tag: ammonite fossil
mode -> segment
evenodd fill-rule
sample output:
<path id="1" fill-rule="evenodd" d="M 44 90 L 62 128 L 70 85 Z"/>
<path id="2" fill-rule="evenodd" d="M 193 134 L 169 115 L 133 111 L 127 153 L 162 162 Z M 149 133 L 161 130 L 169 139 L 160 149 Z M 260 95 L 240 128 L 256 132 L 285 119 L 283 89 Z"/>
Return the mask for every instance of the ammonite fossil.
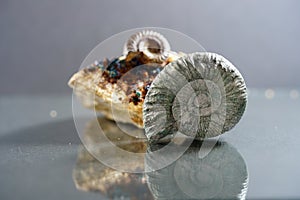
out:
<path id="1" fill-rule="evenodd" d="M 147 181 L 149 188 L 156 199 L 240 199 L 245 199 L 248 188 L 249 175 L 246 164 L 243 158 L 234 147 L 225 142 L 218 142 L 204 158 L 199 158 L 199 151 L 206 151 L 200 142 L 194 142 L 180 158 L 170 165 L 162 169 L 156 170 L 156 166 L 159 159 L 163 162 L 171 155 L 163 155 L 159 158 L 153 158 L 150 153 L 146 155 L 145 165 L 150 172 L 146 173 Z M 155 147 L 149 146 L 147 152 L 152 152 Z M 173 151 L 176 152 L 179 146 L 173 145 Z M 163 146 L 155 143 L 156 149 L 162 148 Z M 169 154 L 173 154 L 171 150 Z"/>
<path id="2" fill-rule="evenodd" d="M 145 128 L 147 138 L 152 142 L 159 141 L 167 135 L 172 135 L 178 131 L 186 135 L 200 139 L 217 136 L 233 128 L 239 121 L 245 109 L 247 100 L 245 83 L 242 76 L 234 66 L 222 56 L 212 53 L 195 53 L 187 55 L 170 51 L 170 46 L 165 37 L 156 32 L 147 30 L 132 35 L 124 47 L 124 55 L 110 60 L 106 59 L 96 62 L 74 74 L 69 81 L 69 86 L 73 88 L 74 93 L 80 98 L 84 106 L 100 112 L 110 119 L 120 122 L 131 123 L 140 128 Z"/>
<path id="3" fill-rule="evenodd" d="M 123 54 L 126 55 L 130 52 L 135 52 L 140 51 L 142 52 L 151 59 L 152 59 L 158 62 L 162 62 L 166 60 L 170 51 L 170 47 L 169 43 L 165 37 L 159 33 L 151 30 L 144 30 L 142 31 L 137 33 L 131 36 L 124 46 Z"/>
<path id="4" fill-rule="evenodd" d="M 246 106 L 247 99 L 245 82 L 243 78 L 236 68 L 227 60 L 223 57 L 214 53 L 193 53 L 182 57 L 166 66 L 153 81 L 146 96 L 143 109 L 144 124 L 147 138 L 153 143 L 168 135 L 178 131 L 186 135 L 201 139 L 217 136 L 233 128 L 241 118 Z"/>

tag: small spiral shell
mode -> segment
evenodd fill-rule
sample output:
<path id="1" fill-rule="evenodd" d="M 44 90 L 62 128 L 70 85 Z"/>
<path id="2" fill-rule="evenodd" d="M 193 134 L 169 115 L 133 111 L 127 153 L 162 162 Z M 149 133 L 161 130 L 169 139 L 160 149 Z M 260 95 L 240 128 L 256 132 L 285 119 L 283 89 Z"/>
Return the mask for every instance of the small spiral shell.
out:
<path id="1" fill-rule="evenodd" d="M 150 58 L 157 61 L 162 62 L 168 57 L 168 52 L 170 52 L 170 47 L 169 43 L 165 37 L 161 34 L 157 32 L 150 30 L 144 30 L 142 31 L 137 33 L 131 36 L 128 41 L 124 44 L 123 54 L 126 55 L 131 51 L 141 51 L 145 54 Z"/>
<path id="2" fill-rule="evenodd" d="M 212 53 L 194 53 L 182 57 L 166 66 L 154 80 L 146 96 L 143 108 L 143 118 L 146 135 L 150 142 L 155 142 L 166 136 L 178 131 L 188 136 L 194 137 L 198 139 L 202 139 L 217 136 L 233 128 L 241 118 L 245 110 L 247 99 L 246 86 L 243 78 L 236 68 L 227 60 L 222 56 Z"/>

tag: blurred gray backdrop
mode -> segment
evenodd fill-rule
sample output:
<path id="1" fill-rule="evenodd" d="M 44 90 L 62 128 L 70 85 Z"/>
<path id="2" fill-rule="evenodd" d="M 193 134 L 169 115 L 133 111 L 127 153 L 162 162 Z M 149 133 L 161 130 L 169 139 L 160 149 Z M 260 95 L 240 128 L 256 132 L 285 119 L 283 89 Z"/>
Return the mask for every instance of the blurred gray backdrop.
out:
<path id="1" fill-rule="evenodd" d="M 300 86 L 298 79 L 300 72 L 299 56 L 300 50 L 300 0 L 251 0 L 246 1 L 234 0 L 219 1 L 215 0 L 198 1 L 180 0 L 123 1 L 117 0 L 74 0 L 70 1 L 54 0 L 0 0 L 0 59 L 1 63 L 0 84 L 0 94 L 64 93 L 71 93 L 71 89 L 67 87 L 67 82 L 71 75 L 76 72 L 86 55 L 99 43 L 112 35 L 132 28 L 150 26 L 169 28 L 185 33 L 196 40 L 208 51 L 220 53 L 229 59 L 240 69 L 246 80 L 248 86 L 264 88 L 271 87 L 290 87 L 295 88 Z"/>

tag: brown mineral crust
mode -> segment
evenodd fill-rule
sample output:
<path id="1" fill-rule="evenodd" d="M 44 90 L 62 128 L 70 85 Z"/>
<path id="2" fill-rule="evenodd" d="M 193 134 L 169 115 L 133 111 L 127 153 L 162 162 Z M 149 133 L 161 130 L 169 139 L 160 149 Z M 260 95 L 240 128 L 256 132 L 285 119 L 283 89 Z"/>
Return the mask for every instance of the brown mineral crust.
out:
<path id="1" fill-rule="evenodd" d="M 121 58 L 118 60 L 116 60 L 112 61 L 104 71 L 103 73 L 103 77 L 109 82 L 111 83 L 115 83 L 126 73 L 137 66 L 143 65 L 147 63 L 151 63 L 152 61 L 142 52 L 129 52 L 125 58 Z M 111 75 L 111 72 L 115 73 L 114 74 L 114 76 Z"/>
<path id="2" fill-rule="evenodd" d="M 85 107 L 99 111 L 110 119 L 126 123 L 131 123 L 141 128 L 143 127 L 142 112 L 142 106 L 148 90 L 152 82 L 165 65 L 177 58 L 178 57 L 171 57 L 162 62 L 150 59 L 142 52 L 130 52 L 125 56 L 109 60 L 107 59 L 97 62 L 81 70 L 73 75 L 69 81 L 69 86 L 73 88 L 76 95 L 82 102 Z M 114 100 L 112 97 L 113 94 L 117 96 Z M 114 115 L 113 113 L 118 113 L 118 115 Z M 127 117 L 129 113 L 130 118 Z"/>
<path id="3" fill-rule="evenodd" d="M 140 102 L 143 102 L 148 89 L 147 86 L 150 86 L 152 82 L 158 73 L 161 69 L 162 71 L 163 65 L 158 63 L 152 63 L 151 59 L 150 59 L 142 52 L 129 52 L 125 59 L 119 61 L 109 65 L 103 73 L 104 81 L 105 82 L 113 84 L 118 84 L 119 87 L 125 92 L 129 99 L 129 103 L 136 105 Z M 117 74 L 115 77 L 111 77 L 109 71 L 113 71 Z M 138 66 L 142 66 L 138 70 L 134 70 L 130 72 L 129 71 Z M 125 75 L 127 79 L 121 79 Z M 102 81 L 100 85 L 104 85 Z"/>

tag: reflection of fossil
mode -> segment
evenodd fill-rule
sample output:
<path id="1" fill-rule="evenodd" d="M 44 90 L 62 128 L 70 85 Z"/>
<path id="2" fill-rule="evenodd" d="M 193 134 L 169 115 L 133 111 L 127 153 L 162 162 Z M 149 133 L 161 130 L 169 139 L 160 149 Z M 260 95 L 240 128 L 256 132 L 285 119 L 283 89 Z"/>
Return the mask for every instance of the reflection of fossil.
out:
<path id="1" fill-rule="evenodd" d="M 199 151 L 211 150 L 203 146 L 199 141 L 195 141 L 179 159 L 175 159 L 177 152 L 182 150 L 182 145 L 174 144 L 170 145 L 169 154 L 153 154 L 152 152 L 162 147 L 161 145 L 150 145 L 147 150 L 145 162 L 143 157 L 139 160 L 134 160 L 124 157 L 127 154 L 120 154 L 113 148 L 111 148 L 111 143 L 124 150 L 130 152 L 142 153 L 146 152 L 146 144 L 143 139 L 136 138 L 125 134 L 117 127 L 115 123 L 103 118 L 99 118 L 88 123 L 83 138 L 83 142 L 86 148 L 81 148 L 78 157 L 76 165 L 73 171 L 73 179 L 77 188 L 86 191 L 98 191 L 112 199 L 118 199 L 122 196 L 126 199 L 153 199 L 152 195 L 158 199 L 244 199 L 247 191 L 248 177 L 248 172 L 244 161 L 240 154 L 230 145 L 224 142 L 218 142 L 208 154 L 205 158 L 199 158 Z M 100 156 L 107 156 L 107 159 L 113 160 L 124 168 L 127 169 L 143 171 L 145 164 L 146 175 L 142 174 L 135 174 L 119 171 L 106 166 L 107 162 L 103 164 L 97 159 Z M 141 129 L 133 128 L 132 131 L 137 131 L 136 135 L 143 134 Z M 99 123 L 105 135 L 99 134 Z M 170 159 L 174 161 L 171 165 L 164 165 L 164 163 L 168 163 Z M 168 166 L 157 170 L 159 165 Z M 104 136 L 109 139 L 104 141 Z M 121 156 L 123 160 L 119 160 Z"/>
<path id="2" fill-rule="evenodd" d="M 98 191 L 112 199 L 121 198 L 122 195 L 126 200 L 127 198 L 134 199 L 152 199 L 152 195 L 149 191 L 143 174 L 133 174 L 125 172 L 121 172 L 106 166 L 100 162 L 89 153 L 86 148 L 81 148 L 81 149 L 78 155 L 76 166 L 73 171 L 73 179 L 77 188 L 86 191 Z M 107 151 L 110 156 L 113 150 L 103 141 L 103 135 L 99 133 L 99 129 L 98 125 L 100 124 L 102 129 L 106 133 L 106 136 L 112 143 L 120 148 L 130 152 L 134 152 L 141 153 L 146 151 L 146 144 L 140 139 L 126 135 L 118 128 L 114 122 L 101 118 L 99 118 L 90 122 L 87 126 L 83 139 L 84 144 L 87 145 L 93 155 L 105 154 Z M 123 162 L 121 164 L 128 169 L 136 169 L 144 167 L 144 162 L 133 162 L 129 159 L 127 163 Z M 132 131 L 137 131 L 137 135 L 141 134 L 142 130 L 136 128 Z M 118 159 L 116 154 L 116 158 L 113 157 L 109 159 Z"/>
<path id="3" fill-rule="evenodd" d="M 211 150 L 207 156 L 203 158 L 199 158 L 199 150 L 202 151 L 201 143 L 193 143 L 185 153 L 175 162 L 165 168 L 151 172 L 146 174 L 148 185 L 152 193 L 156 199 L 245 199 L 248 182 L 248 174 L 246 165 L 241 155 L 237 151 L 236 149 L 224 142 L 220 142 Z M 153 159 L 149 156 L 146 156 L 146 167 L 150 169 L 152 168 L 156 169 L 157 158 Z M 161 157 L 162 162 L 167 158 Z M 176 151 L 176 147 L 174 147 L 174 151 Z M 149 150 L 151 152 L 150 147 Z"/>
<path id="4" fill-rule="evenodd" d="M 245 81 L 236 68 L 227 60 L 222 56 L 212 53 L 194 53 L 182 57 L 166 66 L 153 81 L 146 96 L 143 111 L 146 134 L 147 138 L 151 141 L 157 141 L 169 134 L 178 131 L 189 136 L 194 136 L 200 139 L 217 136 L 233 128 L 241 118 L 245 109 L 247 100 Z"/>
<path id="5" fill-rule="evenodd" d="M 80 99 L 85 107 L 93 109 L 102 113 L 108 118 L 113 120 L 127 123 L 131 123 L 141 128 L 143 127 L 142 112 L 142 107 L 145 96 L 151 83 L 159 72 L 162 70 L 165 65 L 179 58 L 184 54 L 180 53 L 170 52 L 170 47 L 168 41 L 159 33 L 152 31 L 142 31 L 131 36 L 124 46 L 124 55 L 118 58 L 110 60 L 106 59 L 96 62 L 74 74 L 68 82 L 69 86 L 73 88 L 75 93 Z"/>

